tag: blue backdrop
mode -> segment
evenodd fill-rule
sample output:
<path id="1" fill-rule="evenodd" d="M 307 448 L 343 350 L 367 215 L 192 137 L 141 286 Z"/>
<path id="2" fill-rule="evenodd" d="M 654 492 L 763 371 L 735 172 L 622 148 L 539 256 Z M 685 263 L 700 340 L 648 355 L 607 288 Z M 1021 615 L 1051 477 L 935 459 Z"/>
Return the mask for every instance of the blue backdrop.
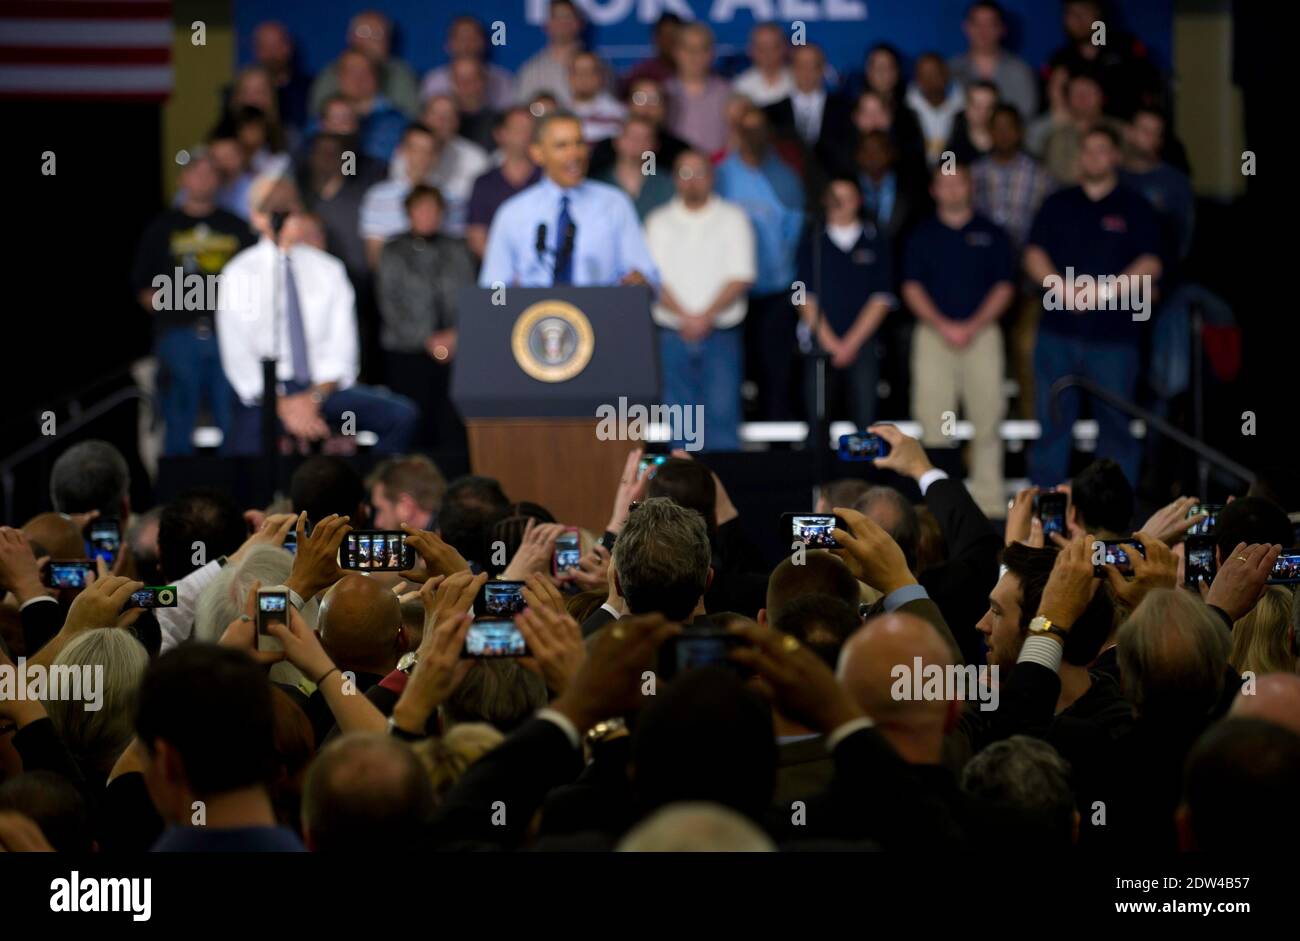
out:
<path id="1" fill-rule="evenodd" d="M 650 26 L 665 10 L 708 21 L 717 33 L 720 54 L 742 54 L 748 32 L 755 22 L 774 20 L 785 23 L 798 20 L 806 23 L 808 40 L 823 46 L 831 63 L 842 72 L 859 70 L 865 50 L 882 39 L 897 45 L 909 59 L 926 50 L 955 55 L 966 46 L 960 25 L 969 0 L 576 0 L 591 22 L 587 41 L 621 70 L 650 52 Z M 328 63 L 342 49 L 348 20 L 356 11 L 370 7 L 385 11 L 396 23 L 398 52 L 420 73 L 447 61 L 443 47 L 448 23 L 460 13 L 471 13 L 486 23 L 501 21 L 505 26 L 505 44 L 491 51 L 493 61 L 513 69 L 545 44 L 540 24 L 549 0 L 291 0 L 235 0 L 235 22 L 239 37 L 239 64 L 250 61 L 249 37 L 253 26 L 264 18 L 284 21 L 298 41 L 302 62 L 312 73 Z M 1059 0 L 1001 0 L 1009 19 L 1009 45 L 1038 68 L 1063 41 Z M 1163 69 L 1171 62 L 1173 0 L 1120 0 L 1114 24 L 1137 34 Z"/>

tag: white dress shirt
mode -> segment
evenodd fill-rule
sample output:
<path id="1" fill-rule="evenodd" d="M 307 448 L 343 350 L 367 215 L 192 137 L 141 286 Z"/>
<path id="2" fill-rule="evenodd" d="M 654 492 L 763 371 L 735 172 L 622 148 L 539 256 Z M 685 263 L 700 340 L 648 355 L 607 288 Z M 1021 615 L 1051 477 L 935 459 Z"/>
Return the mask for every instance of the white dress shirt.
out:
<path id="1" fill-rule="evenodd" d="M 810 93 L 795 90 L 791 92 L 791 100 L 797 131 L 806 144 L 814 144 L 820 135 L 827 94 L 822 88 Z"/>
<path id="2" fill-rule="evenodd" d="M 285 302 L 285 267 L 281 253 L 270 239 L 265 238 L 231 258 L 221 273 L 221 300 L 215 321 L 223 370 L 241 402 L 250 406 L 259 404 L 263 390 L 261 358 L 278 357 L 277 376 L 283 383 L 294 379 Z M 354 293 L 342 261 L 307 244 L 297 244 L 287 251 L 297 286 L 312 384 L 332 382 L 341 390 L 354 384 L 360 367 Z M 231 301 L 227 302 L 227 288 L 232 288 Z M 273 333 L 273 325 L 278 326 L 278 339 Z"/>
<path id="3" fill-rule="evenodd" d="M 557 230 L 562 196 L 569 196 L 569 213 L 575 229 L 572 257 L 572 285 L 577 286 L 613 286 L 632 271 L 639 271 L 657 291 L 659 276 L 646 243 L 633 202 L 621 189 L 589 179 L 566 191 L 545 175 L 541 180 L 503 202 L 492 220 L 479 281 L 480 287 L 489 287 L 498 282 L 508 286 L 545 287 L 553 286 L 555 253 L 563 238 Z M 546 252 L 540 256 L 536 249 L 539 224 L 546 225 Z"/>

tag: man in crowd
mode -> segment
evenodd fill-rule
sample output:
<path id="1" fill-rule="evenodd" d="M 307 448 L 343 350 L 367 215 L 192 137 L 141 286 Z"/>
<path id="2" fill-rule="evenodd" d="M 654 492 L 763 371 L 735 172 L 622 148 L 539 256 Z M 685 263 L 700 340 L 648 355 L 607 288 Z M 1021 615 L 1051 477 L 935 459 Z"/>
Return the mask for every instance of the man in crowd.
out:
<path id="1" fill-rule="evenodd" d="M 713 193 L 713 167 L 703 154 L 688 150 L 673 165 L 677 196 L 647 218 L 647 242 L 662 279 L 659 296 L 651 311 L 659 330 L 664 403 L 688 407 L 702 402 L 708 422 L 705 447 L 717 450 L 739 450 L 740 388 L 743 377 L 743 343 L 741 323 L 745 315 L 745 296 L 756 278 L 753 229 L 743 210 Z"/>
<path id="2" fill-rule="evenodd" d="M 670 131 L 712 158 L 723 151 L 726 145 L 727 123 L 725 117 L 731 88 L 726 81 L 713 73 L 714 39 L 711 29 L 703 23 L 694 22 L 681 27 L 676 48 L 676 74 L 664 83 L 668 101 L 666 125 Z"/>
<path id="3" fill-rule="evenodd" d="M 1066 88 L 1066 103 L 1069 119 L 1056 127 L 1048 137 L 1044 146 L 1043 159 L 1046 169 L 1060 184 L 1067 185 L 1079 182 L 1082 171 L 1079 162 L 1083 137 L 1099 124 L 1110 128 L 1122 138 L 1124 127 L 1123 123 L 1103 113 L 1104 96 L 1101 85 L 1092 70 L 1084 70 L 1070 75 Z"/>
<path id="4" fill-rule="evenodd" d="M 733 89 L 746 97 L 754 104 L 761 107 L 772 105 L 790 96 L 793 88 L 788 60 L 790 52 L 790 44 L 784 29 L 777 23 L 759 23 L 750 31 L 748 52 L 751 65 L 733 80 Z"/>
<path id="5" fill-rule="evenodd" d="M 509 70 L 485 60 L 488 46 L 488 38 L 482 23 L 472 15 L 462 15 L 454 18 L 449 26 L 444 51 L 448 54 L 449 63 L 432 70 L 424 77 L 420 90 L 421 98 L 425 100 L 435 95 L 452 94 L 454 83 L 453 67 L 458 60 L 469 59 L 482 63 L 485 76 L 486 100 L 491 108 L 501 112 L 516 102 L 514 77 Z"/>
<path id="6" fill-rule="evenodd" d="M 393 26 L 383 13 L 371 10 L 358 13 L 349 23 L 346 49 L 359 54 L 372 64 L 375 86 L 372 96 L 377 94 L 409 120 L 417 113 L 419 99 L 417 80 L 410 66 L 402 59 L 392 55 Z M 343 56 L 319 74 L 312 85 L 310 95 L 310 109 L 312 114 L 319 114 L 326 99 L 335 92 L 342 91 L 347 95 L 346 81 L 342 73 L 346 64 Z"/>
<path id="7" fill-rule="evenodd" d="M 376 184 L 367 191 L 360 210 L 360 231 L 365 240 L 367 258 L 372 269 L 378 268 L 382 251 L 387 240 L 406 230 L 407 220 L 404 203 L 413 188 L 422 184 L 431 174 L 439 156 L 435 139 L 431 130 L 423 124 L 410 124 L 403 134 L 398 154 L 402 167 L 402 174 Z"/>
<path id="8" fill-rule="evenodd" d="M 574 55 L 570 65 L 569 82 L 571 97 L 571 111 L 583 121 L 583 136 L 590 145 L 615 136 L 622 125 L 626 112 L 624 107 L 605 87 L 605 69 L 600 57 L 591 52 L 583 51 Z"/>
<path id="9" fill-rule="evenodd" d="M 766 108 L 774 131 L 797 143 L 804 163 L 804 179 L 810 198 L 824 189 L 827 174 L 831 169 L 843 167 L 853 142 L 851 119 L 852 105 L 844 97 L 825 90 L 825 55 L 818 46 L 809 44 L 795 47 L 791 64 L 792 87 L 789 95 Z"/>
<path id="10" fill-rule="evenodd" d="M 391 458 L 380 464 L 367 479 L 374 514 L 373 525 L 380 529 L 397 529 L 404 525 L 414 529 L 431 530 L 436 528 L 437 509 L 447 489 L 447 483 L 438 467 L 429 459 L 421 454 Z"/>
<path id="11" fill-rule="evenodd" d="M 413 403 L 403 397 L 356 384 L 358 369 L 357 323 L 353 291 L 341 261 L 306 244 L 284 245 L 276 222 L 294 210 L 297 197 L 281 181 L 263 180 L 254 190 L 253 226 L 261 241 L 238 255 L 223 276 L 223 286 L 236 290 L 240 300 L 217 314 L 223 369 L 238 398 L 225 450 L 232 454 L 255 454 L 259 452 L 264 389 L 262 359 L 277 359 L 276 411 L 286 433 L 301 442 L 318 441 L 344 431 L 345 412 L 353 423 L 349 433 L 367 429 L 379 434 L 378 451 L 404 451 L 408 446 L 419 414 Z"/>
<path id="12" fill-rule="evenodd" d="M 309 77 L 300 71 L 293 39 L 284 24 L 276 21 L 264 21 L 253 30 L 253 46 L 254 60 L 267 74 L 275 90 L 279 120 L 287 128 L 301 129 L 307 124 L 308 114 Z"/>
<path id="13" fill-rule="evenodd" d="M 498 164 L 475 179 L 467 207 L 465 236 L 468 247 L 480 261 L 485 253 L 489 227 L 497 210 L 506 200 L 540 180 L 541 171 L 529 156 L 534 123 L 534 118 L 525 106 L 514 106 L 498 115 L 493 131 L 493 137 L 500 159 Z"/>
<path id="14" fill-rule="evenodd" d="M 1054 193 L 1043 204 L 1030 233 L 1024 259 L 1025 272 L 1047 293 L 1034 357 L 1036 409 L 1043 432 L 1031 451 L 1031 479 L 1038 486 L 1052 486 L 1067 477 L 1074 422 L 1079 413 L 1079 391 L 1067 391 L 1054 403 L 1051 385 L 1066 375 L 1082 375 L 1126 401 L 1134 401 L 1137 384 L 1139 333 L 1150 313 L 1155 283 L 1162 273 L 1158 224 L 1153 210 L 1140 195 L 1119 183 L 1120 141 L 1110 128 L 1101 124 L 1083 136 L 1079 162 L 1080 184 Z M 1140 448 L 1130 432 L 1127 415 L 1094 398 L 1093 407 L 1099 430 L 1097 454 L 1115 458 L 1129 481 L 1137 481 Z M 1097 281 L 1096 291 L 1076 291 L 1077 277 L 1119 276 L 1123 278 Z"/>
<path id="15" fill-rule="evenodd" d="M 352 109 L 357 118 L 359 143 L 363 152 L 374 159 L 387 164 L 400 139 L 402 129 L 410 120 L 404 111 L 393 104 L 380 90 L 378 66 L 363 53 L 349 49 L 339 56 L 336 64 L 337 92 Z M 335 92 L 331 91 L 322 101 L 322 108 Z"/>
<path id="16" fill-rule="evenodd" d="M 530 102 L 538 93 L 545 92 L 554 95 L 559 106 L 568 107 L 572 100 L 569 85 L 569 70 L 574 57 L 582 48 L 581 36 L 584 26 L 583 18 L 572 0 L 551 0 L 544 26 L 547 41 L 543 48 L 522 64 L 517 72 L 516 93 L 518 102 Z"/>
<path id="17" fill-rule="evenodd" d="M 978 0 L 968 7 L 962 27 L 968 43 L 967 52 L 948 61 L 948 66 L 955 80 L 966 88 L 976 81 L 988 81 L 994 84 L 999 98 L 1013 106 L 1024 120 L 1036 116 L 1038 109 L 1038 83 L 1033 71 L 1025 61 L 1002 47 L 1006 30 L 1002 8 L 993 0 Z"/>
<path id="18" fill-rule="evenodd" d="M 163 453 L 170 456 L 193 453 L 192 433 L 201 408 L 205 404 L 215 424 L 225 433 L 229 431 L 232 404 L 230 387 L 221 369 L 215 329 L 217 294 L 204 283 L 202 292 L 192 292 L 192 281 L 206 282 L 219 276 L 227 262 L 254 242 L 246 222 L 217 207 L 216 199 L 220 181 L 209 154 L 195 147 L 180 174 L 182 202 L 153 221 L 141 237 L 132 274 L 138 301 L 153 322 L 158 370 L 156 379 L 159 407 L 164 425 Z M 192 296 L 205 299 L 193 309 L 187 300 Z"/>
<path id="19" fill-rule="evenodd" d="M 460 135 L 488 152 L 493 148 L 492 132 L 498 112 L 488 99 L 487 68 L 481 60 L 470 57 L 462 57 L 451 62 L 452 85 L 450 95 L 456 105 Z"/>
<path id="20" fill-rule="evenodd" d="M 1125 159 L 1120 175 L 1120 182 L 1144 195 L 1156 211 L 1160 220 L 1165 246 L 1163 256 L 1172 266 L 1181 263 L 1190 252 L 1194 230 L 1195 201 L 1188 175 L 1163 160 L 1167 122 L 1164 113 L 1152 107 L 1142 106 L 1135 111 L 1131 120 L 1125 128 Z"/>
<path id="21" fill-rule="evenodd" d="M 1000 425 L 1005 409 L 1001 386 L 1004 374 L 1002 333 L 997 323 L 1015 297 L 1015 269 L 1007 236 L 996 225 L 972 209 L 969 169 L 957 164 L 949 173 L 942 165 L 933 173 L 931 191 L 936 207 L 935 214 L 912 231 L 905 254 L 902 297 L 919 321 L 913 337 L 912 415 L 922 423 L 926 445 L 937 448 L 952 440 L 946 425 L 955 417 L 958 401 L 975 427 L 971 447 L 971 491 L 986 514 L 998 515 L 1004 498 L 1001 467 L 1002 445 Z"/>

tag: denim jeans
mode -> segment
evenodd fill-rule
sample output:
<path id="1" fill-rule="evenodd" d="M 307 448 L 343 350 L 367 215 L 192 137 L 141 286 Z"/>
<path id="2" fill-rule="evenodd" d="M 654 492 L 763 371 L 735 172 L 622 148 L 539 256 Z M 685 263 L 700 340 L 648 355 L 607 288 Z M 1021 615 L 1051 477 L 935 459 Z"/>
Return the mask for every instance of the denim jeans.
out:
<path id="1" fill-rule="evenodd" d="M 356 385 L 333 393 L 321 404 L 321 415 L 335 433 L 340 428 L 345 411 L 355 414 L 355 431 L 373 431 L 379 439 L 373 449 L 375 453 L 394 454 L 408 452 L 420 416 L 418 408 L 409 399 L 380 388 Z M 223 452 L 233 455 L 257 455 L 261 448 L 261 405 L 249 406 L 236 403 L 230 430 Z"/>
<path id="2" fill-rule="evenodd" d="M 1131 402 L 1135 397 L 1140 353 L 1135 345 L 1058 335 L 1049 331 L 1040 331 L 1034 350 L 1035 395 L 1041 435 L 1030 451 L 1030 477 L 1033 485 L 1051 488 L 1067 479 L 1073 439 L 1072 428 L 1079 416 L 1082 393 L 1079 389 L 1067 389 L 1060 397 L 1061 421 L 1053 421 L 1050 390 L 1054 382 L 1067 375 L 1083 375 L 1117 396 Z M 1130 433 L 1128 416 L 1094 399 L 1091 410 L 1098 426 L 1097 458 L 1110 457 L 1120 466 L 1132 486 L 1137 486 L 1141 451 L 1139 443 Z"/>
<path id="3" fill-rule="evenodd" d="M 210 327 L 187 326 L 168 329 L 158 336 L 156 344 L 158 371 L 156 383 L 158 406 L 164 426 L 163 454 L 167 456 L 184 455 L 193 453 L 192 435 L 201 405 L 205 399 L 214 421 L 225 434 L 229 432 L 234 395 L 222 369 L 217 341 Z"/>
<path id="4" fill-rule="evenodd" d="M 680 405 L 687 409 L 703 404 L 705 420 L 702 443 L 705 449 L 714 451 L 739 450 L 738 430 L 741 413 L 741 385 L 743 377 L 743 343 L 741 326 L 713 331 L 699 342 L 687 342 L 674 330 L 659 328 L 663 399 L 665 405 Z M 674 441 L 674 447 L 685 447 L 686 442 Z"/>

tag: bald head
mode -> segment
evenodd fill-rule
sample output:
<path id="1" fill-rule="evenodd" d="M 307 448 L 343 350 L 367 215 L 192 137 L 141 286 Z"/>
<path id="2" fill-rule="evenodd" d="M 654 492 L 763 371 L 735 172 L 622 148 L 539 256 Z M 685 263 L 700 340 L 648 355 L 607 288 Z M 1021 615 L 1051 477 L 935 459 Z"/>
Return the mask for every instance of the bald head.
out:
<path id="1" fill-rule="evenodd" d="M 59 513 L 49 512 L 36 515 L 22 527 L 22 534 L 28 541 L 36 557 L 47 556 L 54 559 L 79 559 L 86 556 L 86 549 L 81 533 L 73 522 Z"/>
<path id="2" fill-rule="evenodd" d="M 323 646 L 341 669 L 374 673 L 386 673 L 395 668 L 404 647 L 400 604 L 395 594 L 381 583 L 359 573 L 347 574 L 327 591 L 321 603 L 318 624 Z"/>
<path id="3" fill-rule="evenodd" d="M 919 657 L 922 669 L 934 665 L 945 670 L 955 662 L 947 642 L 929 622 L 909 613 L 893 613 L 872 619 L 845 642 L 839 662 L 838 675 L 841 685 L 864 711 L 876 721 L 878 728 L 905 759 L 914 763 L 933 763 L 939 760 L 943 740 L 952 712 L 961 704 L 944 700 L 898 699 L 891 693 L 898 681 L 894 668 L 902 664 L 911 674 Z"/>
<path id="4" fill-rule="evenodd" d="M 1268 722 L 1300 734 L 1300 677 L 1294 674 L 1272 673 L 1258 677 L 1255 682 L 1255 691 L 1253 695 L 1237 694 L 1229 711 L 1232 718 L 1252 718 Z"/>

